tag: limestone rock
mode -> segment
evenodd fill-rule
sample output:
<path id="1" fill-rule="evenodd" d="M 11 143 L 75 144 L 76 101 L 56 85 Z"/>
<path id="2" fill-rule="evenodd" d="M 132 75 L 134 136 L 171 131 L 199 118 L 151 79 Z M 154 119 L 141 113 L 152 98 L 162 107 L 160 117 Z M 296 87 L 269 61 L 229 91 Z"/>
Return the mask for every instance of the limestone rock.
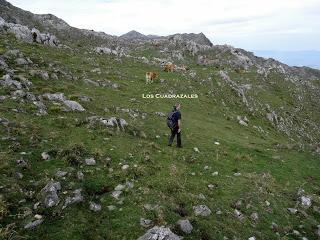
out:
<path id="1" fill-rule="evenodd" d="M 90 202 L 89 209 L 94 212 L 102 211 L 101 210 L 101 205 L 93 202 Z"/>
<path id="2" fill-rule="evenodd" d="M 175 234 L 168 228 L 156 226 L 151 229 L 150 229 L 142 236 L 137 239 L 139 240 L 180 240 L 181 238 Z"/>
<path id="3" fill-rule="evenodd" d="M 64 100 L 63 102 L 67 107 L 73 111 L 85 111 L 85 110 L 78 102 L 69 100 Z"/>
<path id="4" fill-rule="evenodd" d="M 192 232 L 193 228 L 193 227 L 190 222 L 190 221 L 186 219 L 187 220 L 178 220 L 177 224 L 182 232 L 189 234 Z"/>
<path id="5" fill-rule="evenodd" d="M 212 212 L 211 211 L 206 205 L 196 205 L 198 206 L 194 206 L 193 209 L 196 216 L 203 216 L 205 217 L 211 215 Z"/>

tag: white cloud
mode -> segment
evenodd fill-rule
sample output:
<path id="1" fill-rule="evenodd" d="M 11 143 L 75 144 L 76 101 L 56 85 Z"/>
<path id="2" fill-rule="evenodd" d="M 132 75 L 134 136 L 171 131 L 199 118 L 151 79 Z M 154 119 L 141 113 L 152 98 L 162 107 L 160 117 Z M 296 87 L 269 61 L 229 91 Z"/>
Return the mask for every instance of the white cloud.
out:
<path id="1" fill-rule="evenodd" d="M 320 44 L 318 40 L 320 36 L 320 0 L 270 0 L 266 1 L 248 0 L 199 0 L 195 1 L 183 0 L 97 0 L 90 1 L 72 0 L 67 1 L 63 0 L 11 0 L 12 4 L 35 13 L 51 13 L 63 19 L 71 25 L 77 27 L 97 30 L 112 34 L 119 35 L 134 29 L 145 34 L 167 35 L 179 32 L 203 32 L 215 43 L 223 44 L 227 43 L 239 47 L 253 49 L 270 49 L 287 50 L 320 49 Z"/>

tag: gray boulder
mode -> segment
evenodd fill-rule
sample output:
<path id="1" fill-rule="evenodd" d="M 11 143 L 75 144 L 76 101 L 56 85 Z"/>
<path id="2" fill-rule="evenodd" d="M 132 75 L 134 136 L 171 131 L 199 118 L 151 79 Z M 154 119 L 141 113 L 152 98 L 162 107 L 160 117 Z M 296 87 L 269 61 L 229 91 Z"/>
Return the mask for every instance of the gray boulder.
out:
<path id="1" fill-rule="evenodd" d="M 59 178 L 66 176 L 68 172 L 64 171 L 60 171 L 60 170 L 56 172 L 55 176 Z"/>
<path id="2" fill-rule="evenodd" d="M 96 162 L 94 158 L 89 158 L 85 159 L 86 166 L 87 165 L 91 166 L 96 165 Z"/>
<path id="3" fill-rule="evenodd" d="M 0 80 L 0 84 L 1 86 L 13 88 L 18 89 L 22 89 L 22 86 L 20 82 L 15 80 L 12 80 L 9 74 L 7 74 L 3 76 L 3 80 Z"/>
<path id="4" fill-rule="evenodd" d="M 46 115 L 47 113 L 47 109 L 44 103 L 40 101 L 33 101 L 33 103 L 36 107 L 37 105 L 38 111 L 37 115 Z"/>
<path id="5" fill-rule="evenodd" d="M 177 224 L 182 232 L 189 234 L 192 232 L 193 228 L 189 220 L 185 219 L 187 220 L 179 220 L 177 223 Z"/>
<path id="6" fill-rule="evenodd" d="M 58 191 L 61 190 L 61 184 L 58 182 L 51 181 L 47 183 L 47 184 L 42 190 L 45 196 L 44 200 L 44 204 L 47 208 L 55 206 L 59 204 L 60 200 L 58 196 Z"/>
<path id="7" fill-rule="evenodd" d="M 180 240 L 181 238 L 175 234 L 168 228 L 155 226 L 151 229 L 150 229 L 142 236 L 137 239 L 139 240 Z"/>
<path id="8" fill-rule="evenodd" d="M 65 98 L 64 93 L 53 93 L 55 94 L 45 93 L 47 94 L 43 94 L 43 98 L 44 97 L 49 100 L 52 101 L 65 101 Z"/>
<path id="9" fill-rule="evenodd" d="M 306 208 L 306 209 L 310 207 L 312 204 L 311 198 L 306 196 L 301 196 L 301 203 L 302 207 Z"/>
<path id="10" fill-rule="evenodd" d="M 206 205 L 196 205 L 198 206 L 194 206 L 193 209 L 196 216 L 203 216 L 205 217 L 211 215 L 212 212 L 211 211 Z"/>
<path id="11" fill-rule="evenodd" d="M 101 205 L 93 202 L 90 202 L 89 209 L 94 212 L 102 211 L 101 210 Z"/>
<path id="12" fill-rule="evenodd" d="M 67 107 L 73 111 L 85 111 L 85 110 L 78 102 L 69 100 L 66 100 L 62 102 L 67 106 Z"/>
<path id="13" fill-rule="evenodd" d="M 65 199 L 65 203 L 63 207 L 64 208 L 65 208 L 70 205 L 73 204 L 82 202 L 84 199 L 82 195 L 81 194 L 81 189 L 77 189 L 73 191 L 74 196 L 72 197 L 68 197 Z"/>
<path id="14" fill-rule="evenodd" d="M 26 65 L 30 63 L 25 59 L 23 58 L 17 58 L 15 61 L 17 65 Z"/>

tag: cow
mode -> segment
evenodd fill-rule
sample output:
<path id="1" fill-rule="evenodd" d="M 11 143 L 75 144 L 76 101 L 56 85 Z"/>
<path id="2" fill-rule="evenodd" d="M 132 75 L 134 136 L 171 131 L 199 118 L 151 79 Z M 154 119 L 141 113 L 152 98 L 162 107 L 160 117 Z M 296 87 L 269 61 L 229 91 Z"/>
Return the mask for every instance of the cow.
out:
<path id="1" fill-rule="evenodd" d="M 153 83 L 154 79 L 158 76 L 158 74 L 154 72 L 146 72 L 146 84 L 151 83 Z"/>
<path id="2" fill-rule="evenodd" d="M 169 63 L 170 64 L 165 64 L 164 67 L 164 69 L 162 69 L 166 72 L 173 72 L 173 71 L 175 67 L 173 64 Z"/>

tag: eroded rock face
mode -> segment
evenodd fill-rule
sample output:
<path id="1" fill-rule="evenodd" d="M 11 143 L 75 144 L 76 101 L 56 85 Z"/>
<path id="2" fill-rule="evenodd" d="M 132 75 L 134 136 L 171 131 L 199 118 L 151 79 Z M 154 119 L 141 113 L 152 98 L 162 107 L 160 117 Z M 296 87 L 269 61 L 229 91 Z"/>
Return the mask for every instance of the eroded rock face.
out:
<path id="1" fill-rule="evenodd" d="M 34 27 L 31 31 L 27 26 L 25 26 L 18 24 L 12 23 L 8 23 L 3 19 L 0 16 L 0 31 L 11 33 L 13 33 L 17 39 L 19 39 L 23 41 L 31 43 L 34 42 L 47 45 L 53 46 L 57 46 L 60 44 L 58 40 L 54 35 L 47 33 L 40 33 L 40 31 L 35 28 Z"/>
<path id="2" fill-rule="evenodd" d="M 177 235 L 172 232 L 169 228 L 154 226 L 156 227 L 154 227 L 146 232 L 143 236 L 139 237 L 138 240 L 152 240 L 180 240 L 181 238 Z"/>
<path id="3" fill-rule="evenodd" d="M 4 80 L 0 80 L 0 85 L 2 86 L 11 88 L 16 89 L 22 89 L 22 86 L 20 82 L 15 80 L 12 80 L 11 76 L 9 74 L 5 74 L 7 75 L 4 75 L 2 79 Z"/>

